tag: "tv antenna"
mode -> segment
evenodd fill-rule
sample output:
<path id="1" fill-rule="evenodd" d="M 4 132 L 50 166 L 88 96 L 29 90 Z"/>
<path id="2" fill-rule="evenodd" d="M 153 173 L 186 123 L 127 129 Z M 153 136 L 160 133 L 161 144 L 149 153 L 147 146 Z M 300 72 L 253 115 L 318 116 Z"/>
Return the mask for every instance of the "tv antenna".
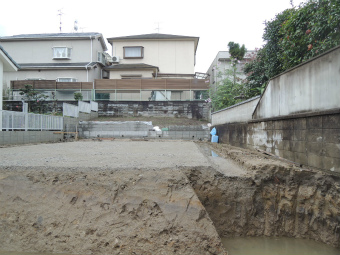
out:
<path id="1" fill-rule="evenodd" d="M 59 26 L 60 30 L 60 34 L 62 31 L 62 23 L 61 19 L 63 14 L 64 14 L 62 11 L 62 9 L 59 9 L 58 12 L 58 16 L 60 16 L 60 28 Z"/>
<path id="2" fill-rule="evenodd" d="M 74 22 L 74 31 L 77 32 L 78 30 L 78 22 L 76 19 Z"/>
<path id="3" fill-rule="evenodd" d="M 160 22 L 157 22 L 157 28 L 156 26 L 155 31 L 156 29 L 158 34 L 160 31 L 160 25 L 159 27 Z"/>

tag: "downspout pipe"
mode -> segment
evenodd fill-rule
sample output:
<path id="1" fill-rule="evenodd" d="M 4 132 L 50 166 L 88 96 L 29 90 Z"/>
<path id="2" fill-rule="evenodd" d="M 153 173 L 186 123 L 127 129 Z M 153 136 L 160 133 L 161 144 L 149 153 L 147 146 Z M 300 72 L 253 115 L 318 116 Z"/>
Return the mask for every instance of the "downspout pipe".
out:
<path id="1" fill-rule="evenodd" d="M 89 37 L 91 42 L 90 53 L 90 61 L 85 67 L 85 68 L 87 71 L 87 83 L 89 80 L 89 73 L 88 69 L 89 71 L 88 66 L 92 63 L 93 57 L 93 51 L 92 53 L 93 49 L 93 37 L 91 36 Z"/>

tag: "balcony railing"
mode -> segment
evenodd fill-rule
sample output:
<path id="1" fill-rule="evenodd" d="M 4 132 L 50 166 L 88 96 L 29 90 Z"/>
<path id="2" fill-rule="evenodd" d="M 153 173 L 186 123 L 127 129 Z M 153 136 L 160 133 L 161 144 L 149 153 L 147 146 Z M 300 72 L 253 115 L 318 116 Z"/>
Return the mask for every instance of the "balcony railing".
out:
<path id="1" fill-rule="evenodd" d="M 38 90 L 50 96 L 47 100 L 59 99 L 57 100 L 74 100 L 74 92 L 80 92 L 83 96 L 83 100 L 108 100 L 115 101 L 119 100 L 150 101 L 154 100 L 159 101 L 185 101 L 199 99 L 205 99 L 197 96 L 201 91 L 205 91 L 209 89 L 209 80 L 205 79 L 103 79 L 92 82 L 57 82 L 54 80 L 29 80 L 11 81 L 11 94 L 7 100 L 21 100 L 20 89 L 23 89 L 27 85 L 31 85 L 34 90 Z"/>

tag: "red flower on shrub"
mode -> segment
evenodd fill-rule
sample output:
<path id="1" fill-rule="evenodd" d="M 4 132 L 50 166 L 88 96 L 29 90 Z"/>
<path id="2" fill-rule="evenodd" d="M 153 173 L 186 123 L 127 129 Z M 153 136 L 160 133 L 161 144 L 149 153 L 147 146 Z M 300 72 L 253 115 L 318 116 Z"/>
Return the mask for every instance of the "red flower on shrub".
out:
<path id="1" fill-rule="evenodd" d="M 311 30 L 309 29 L 305 31 L 307 32 L 306 33 L 307 35 L 311 33 Z"/>

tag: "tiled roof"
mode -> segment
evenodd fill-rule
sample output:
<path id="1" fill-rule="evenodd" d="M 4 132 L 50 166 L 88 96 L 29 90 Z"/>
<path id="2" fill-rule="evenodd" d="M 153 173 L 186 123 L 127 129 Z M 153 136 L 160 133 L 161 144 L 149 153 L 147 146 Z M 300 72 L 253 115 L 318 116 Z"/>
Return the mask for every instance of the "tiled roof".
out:
<path id="1" fill-rule="evenodd" d="M 136 64 L 122 64 L 112 65 L 105 68 L 105 70 L 119 70 L 126 69 L 124 70 L 131 69 L 153 69 L 155 68 L 160 69 L 156 66 L 150 65 L 142 63 L 138 63 Z"/>
<path id="2" fill-rule="evenodd" d="M 0 37 L 0 40 L 20 39 L 34 39 L 53 38 L 71 38 L 88 37 L 88 38 L 91 36 L 103 36 L 99 33 L 95 32 L 90 32 L 88 33 L 53 33 L 33 34 L 24 34 L 9 36 Z"/>
<path id="3" fill-rule="evenodd" d="M 103 35 L 101 33 L 95 32 L 88 32 L 86 33 L 53 33 L 33 34 L 24 34 L 9 36 L 0 37 L 0 42 L 3 41 L 9 41 L 32 40 L 36 41 L 37 40 L 48 40 L 52 39 L 56 40 L 69 39 L 89 39 L 90 41 L 90 37 L 92 37 L 99 38 L 101 43 L 104 50 L 107 50 Z"/>
<path id="4" fill-rule="evenodd" d="M 120 40 L 139 39 L 197 39 L 200 37 L 186 36 L 177 35 L 165 34 L 154 33 L 152 34 L 147 34 L 137 35 L 118 37 L 113 37 L 107 39 L 109 40 Z"/>

